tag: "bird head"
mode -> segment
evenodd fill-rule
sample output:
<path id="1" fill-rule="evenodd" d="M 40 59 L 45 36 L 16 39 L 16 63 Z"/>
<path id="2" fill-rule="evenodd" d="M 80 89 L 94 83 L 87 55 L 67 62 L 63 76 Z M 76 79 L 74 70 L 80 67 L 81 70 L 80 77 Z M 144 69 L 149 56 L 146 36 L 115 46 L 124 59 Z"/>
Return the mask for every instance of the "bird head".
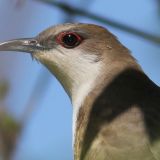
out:
<path id="1" fill-rule="evenodd" d="M 88 24 L 76 23 L 78 24 L 64 24 L 51 27 L 42 32 L 37 36 L 33 38 L 18 39 L 4 42 L 0 44 L 0 51 L 15 51 L 26 52 L 31 53 L 32 57 L 39 61 L 47 67 L 57 78 L 62 84 L 65 89 L 71 98 L 77 95 L 78 90 L 80 93 L 86 89 L 87 90 L 97 81 L 104 76 L 105 73 L 109 72 L 109 68 L 114 64 L 119 68 L 120 66 L 115 64 L 122 62 L 128 62 L 126 63 L 133 61 L 133 58 L 128 54 L 128 50 L 123 46 L 119 42 L 114 35 L 102 27 L 96 25 Z"/>

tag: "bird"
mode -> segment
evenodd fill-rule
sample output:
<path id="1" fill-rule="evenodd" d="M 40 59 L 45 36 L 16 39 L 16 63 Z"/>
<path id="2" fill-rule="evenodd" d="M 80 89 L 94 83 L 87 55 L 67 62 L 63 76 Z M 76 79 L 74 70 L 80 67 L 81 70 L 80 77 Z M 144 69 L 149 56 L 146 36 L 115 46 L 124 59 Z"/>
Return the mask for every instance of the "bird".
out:
<path id="1" fill-rule="evenodd" d="M 66 23 L 53 26 L 43 31 L 34 38 L 27 38 L 10 40 L 0 43 L 0 51 L 17 51 L 30 53 L 33 58 L 43 64 L 60 82 L 71 100 L 73 107 L 73 140 L 74 160 L 160 160 L 160 87 L 153 82 L 145 73 L 137 61 L 132 55 L 129 49 L 122 45 L 116 36 L 103 27 L 95 24 L 79 23 Z"/>

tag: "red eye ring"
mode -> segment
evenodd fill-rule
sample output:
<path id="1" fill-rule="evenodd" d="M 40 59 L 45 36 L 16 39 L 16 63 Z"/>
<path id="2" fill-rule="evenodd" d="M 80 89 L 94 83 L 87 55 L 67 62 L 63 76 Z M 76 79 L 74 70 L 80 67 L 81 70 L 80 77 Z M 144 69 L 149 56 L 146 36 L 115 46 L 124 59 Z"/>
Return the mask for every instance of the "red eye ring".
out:
<path id="1" fill-rule="evenodd" d="M 56 38 L 56 42 L 66 48 L 73 48 L 79 45 L 82 41 L 82 37 L 78 34 L 74 32 L 61 32 Z"/>

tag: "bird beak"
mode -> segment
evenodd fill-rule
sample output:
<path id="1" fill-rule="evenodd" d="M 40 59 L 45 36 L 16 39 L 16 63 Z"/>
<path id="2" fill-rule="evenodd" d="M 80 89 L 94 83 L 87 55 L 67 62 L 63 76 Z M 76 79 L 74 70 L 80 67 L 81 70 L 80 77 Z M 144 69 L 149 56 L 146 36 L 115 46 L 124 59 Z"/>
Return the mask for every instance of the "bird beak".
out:
<path id="1" fill-rule="evenodd" d="M 25 38 L 23 39 L 17 39 L 8 41 L 1 43 L 0 44 L 0 51 L 14 51 L 27 52 L 31 53 L 41 50 L 45 49 L 43 48 L 35 38 Z"/>

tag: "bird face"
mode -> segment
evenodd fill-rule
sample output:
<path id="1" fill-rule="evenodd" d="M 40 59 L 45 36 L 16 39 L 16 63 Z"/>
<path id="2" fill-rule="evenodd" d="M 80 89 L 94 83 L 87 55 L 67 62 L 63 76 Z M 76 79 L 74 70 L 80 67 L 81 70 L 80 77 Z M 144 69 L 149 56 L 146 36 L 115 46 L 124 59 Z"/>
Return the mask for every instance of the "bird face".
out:
<path id="1" fill-rule="evenodd" d="M 113 68 L 114 64 L 116 68 L 116 61 L 121 63 L 126 61 L 130 63 L 132 61 L 132 57 L 128 54 L 128 50 L 120 44 L 118 40 L 112 34 L 102 27 L 96 25 L 88 24 L 76 23 L 78 24 L 64 24 L 51 27 L 42 32 L 37 36 L 33 38 L 18 39 L 5 42 L 0 44 L 0 51 L 18 51 L 31 53 L 31 56 L 35 59 L 39 61 L 47 67 L 57 78 L 61 83 L 68 94 L 72 99 L 72 100 L 81 95 L 85 96 L 84 93 L 88 93 L 91 88 L 95 85 L 96 80 L 103 77 L 105 73 L 110 72 L 110 68 Z M 118 67 L 121 65 L 117 65 Z M 131 59 L 131 61 L 128 60 Z"/>
<path id="2" fill-rule="evenodd" d="M 95 25 L 83 24 L 65 24 L 61 25 L 55 26 L 44 31 L 34 38 L 29 38 L 13 40 L 5 42 L 0 44 L 0 51 L 16 51 L 27 52 L 31 53 L 32 57 L 39 61 L 43 64 L 57 77 L 64 87 L 68 94 L 72 97 L 74 90 L 78 90 L 76 89 L 83 84 L 89 83 L 94 80 L 99 72 L 101 65 L 102 53 L 102 49 L 105 45 L 103 37 L 106 37 L 106 30 L 101 27 Z"/>

